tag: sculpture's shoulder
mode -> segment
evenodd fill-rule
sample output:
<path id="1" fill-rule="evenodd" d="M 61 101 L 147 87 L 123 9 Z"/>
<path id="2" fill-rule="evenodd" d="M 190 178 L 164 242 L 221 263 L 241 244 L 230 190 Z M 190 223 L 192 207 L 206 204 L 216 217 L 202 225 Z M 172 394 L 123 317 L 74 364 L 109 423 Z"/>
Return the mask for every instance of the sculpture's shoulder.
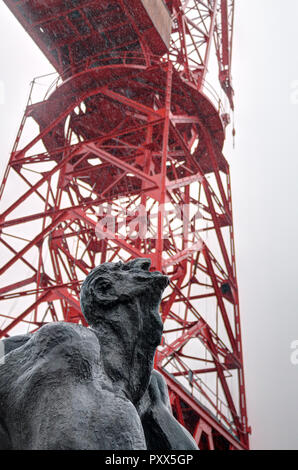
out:
<path id="1" fill-rule="evenodd" d="M 54 322 L 42 326 L 42 327 L 35 332 L 31 334 L 18 335 L 3 339 L 2 342 L 4 346 L 3 350 L 4 356 L 15 350 L 27 345 L 27 350 L 38 347 L 44 347 L 45 349 L 49 349 L 54 346 L 65 343 L 72 343 L 73 345 L 81 343 L 86 341 L 95 345 L 98 349 L 99 343 L 96 334 L 92 329 L 84 327 L 84 326 L 71 323 L 61 322 Z"/>
<path id="2" fill-rule="evenodd" d="M 23 380 L 28 384 L 29 382 L 43 384 L 44 387 L 48 386 L 50 381 L 64 382 L 68 380 L 91 380 L 96 372 L 97 375 L 100 368 L 100 347 L 98 339 L 94 332 L 88 328 L 75 324 L 60 322 L 46 324 L 31 335 L 26 335 L 15 338 L 13 337 L 6 341 L 4 348 L 5 354 L 1 368 L 0 387 L 0 396 L 1 390 L 5 390 L 10 384 L 12 388 L 16 382 L 20 384 Z"/>
<path id="3" fill-rule="evenodd" d="M 46 349 L 67 343 L 68 346 L 82 345 L 84 343 L 88 344 L 90 348 L 94 347 L 98 348 L 99 344 L 98 339 L 93 330 L 90 329 L 78 324 L 62 322 L 54 322 L 43 326 L 32 335 L 32 345 L 37 345 Z"/>

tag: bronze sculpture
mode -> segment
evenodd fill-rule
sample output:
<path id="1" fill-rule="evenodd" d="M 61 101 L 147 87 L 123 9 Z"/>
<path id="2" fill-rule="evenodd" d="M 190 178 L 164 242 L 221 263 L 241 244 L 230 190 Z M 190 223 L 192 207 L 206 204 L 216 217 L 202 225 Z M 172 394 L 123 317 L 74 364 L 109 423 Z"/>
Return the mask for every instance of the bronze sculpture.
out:
<path id="1" fill-rule="evenodd" d="M 31 335 L 16 336 L 5 340 L 5 359 L 0 367 L 0 449 L 47 449 L 130 450 L 196 450 L 197 446 L 190 434 L 176 421 L 171 412 L 166 384 L 162 376 L 153 369 L 154 353 L 160 342 L 162 330 L 159 308 L 162 293 L 168 283 L 168 278 L 160 273 L 149 271 L 150 259 L 136 259 L 126 263 L 105 263 L 96 268 L 88 275 L 81 288 L 81 309 L 91 328 L 75 324 L 59 322 L 47 324 Z"/>

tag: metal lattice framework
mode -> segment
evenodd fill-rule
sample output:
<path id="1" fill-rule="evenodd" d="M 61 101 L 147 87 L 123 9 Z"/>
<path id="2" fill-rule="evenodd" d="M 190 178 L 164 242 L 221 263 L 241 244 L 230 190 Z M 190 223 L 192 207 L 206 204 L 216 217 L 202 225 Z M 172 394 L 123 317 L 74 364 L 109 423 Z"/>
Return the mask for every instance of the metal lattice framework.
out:
<path id="1" fill-rule="evenodd" d="M 133 257 L 151 257 L 153 269 L 164 270 L 171 280 L 160 308 L 164 324 L 164 338 L 156 356 L 155 366 L 164 374 L 168 384 L 173 411 L 178 420 L 189 429 L 202 449 L 248 449 L 248 432 L 234 243 L 229 165 L 222 152 L 229 116 L 205 79 L 210 55 L 215 52 L 219 67 L 219 81 L 233 109 L 233 94 L 230 71 L 234 2 L 226 0 L 185 0 L 153 1 L 149 9 L 148 1 L 28 0 L 4 0 L 7 5 L 53 65 L 57 71 L 45 96 L 34 99 L 44 76 L 33 82 L 25 112 L 1 187 L 2 213 L 0 218 L 2 251 L 0 299 L 2 303 L 0 337 L 34 331 L 44 324 L 53 321 L 85 322 L 79 306 L 80 283 L 94 266 L 106 261 L 127 260 Z M 152 8 L 172 26 L 170 42 L 159 32 Z"/>

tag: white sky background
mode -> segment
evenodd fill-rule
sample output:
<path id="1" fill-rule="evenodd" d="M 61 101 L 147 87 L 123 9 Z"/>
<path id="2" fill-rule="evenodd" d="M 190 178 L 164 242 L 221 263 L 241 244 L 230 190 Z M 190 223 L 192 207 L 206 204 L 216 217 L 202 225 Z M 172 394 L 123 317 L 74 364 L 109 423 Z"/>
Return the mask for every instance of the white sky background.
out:
<path id="1" fill-rule="evenodd" d="M 298 86 L 298 0 L 236 0 L 233 69 L 236 111 L 235 115 L 236 137 L 235 151 L 228 143 L 225 153 L 231 165 L 234 220 L 240 301 L 249 420 L 253 430 L 250 446 L 254 449 L 298 449 L 298 366 L 290 362 L 292 340 L 298 340 L 297 284 L 298 280 L 298 223 L 297 218 L 298 180 L 298 94 L 290 87 Z M 35 76 L 51 72 L 51 66 L 1 1 L 0 6 L 0 123 L 0 172 L 3 173 L 25 106 L 31 79 Z"/>

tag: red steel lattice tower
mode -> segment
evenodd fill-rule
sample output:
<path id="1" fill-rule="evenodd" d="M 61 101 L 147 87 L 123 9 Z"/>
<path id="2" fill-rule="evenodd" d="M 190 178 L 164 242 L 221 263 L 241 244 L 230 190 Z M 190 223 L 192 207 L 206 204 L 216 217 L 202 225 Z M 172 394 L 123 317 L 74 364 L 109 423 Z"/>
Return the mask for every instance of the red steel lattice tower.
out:
<path id="1" fill-rule="evenodd" d="M 1 244 L 1 338 L 25 332 L 33 332 L 47 322 L 66 321 L 86 324 L 79 306 L 80 284 L 90 270 L 101 262 L 150 256 L 153 269 L 163 270 L 171 279 L 161 306 L 161 313 L 164 323 L 164 337 L 156 356 L 155 366 L 167 379 L 173 412 L 177 418 L 193 435 L 201 449 L 247 449 L 249 445 L 235 259 L 229 165 L 222 151 L 230 112 L 233 108 L 233 91 L 231 83 L 231 58 L 234 0 L 5 0 L 6 4 L 58 72 L 46 95 L 35 101 L 34 94 L 41 79 L 34 80 L 25 112 L 2 183 Z M 218 62 L 219 74 L 215 81 L 221 85 L 228 109 L 224 110 L 220 99 L 206 80 L 208 68 L 213 69 L 212 60 Z"/>

